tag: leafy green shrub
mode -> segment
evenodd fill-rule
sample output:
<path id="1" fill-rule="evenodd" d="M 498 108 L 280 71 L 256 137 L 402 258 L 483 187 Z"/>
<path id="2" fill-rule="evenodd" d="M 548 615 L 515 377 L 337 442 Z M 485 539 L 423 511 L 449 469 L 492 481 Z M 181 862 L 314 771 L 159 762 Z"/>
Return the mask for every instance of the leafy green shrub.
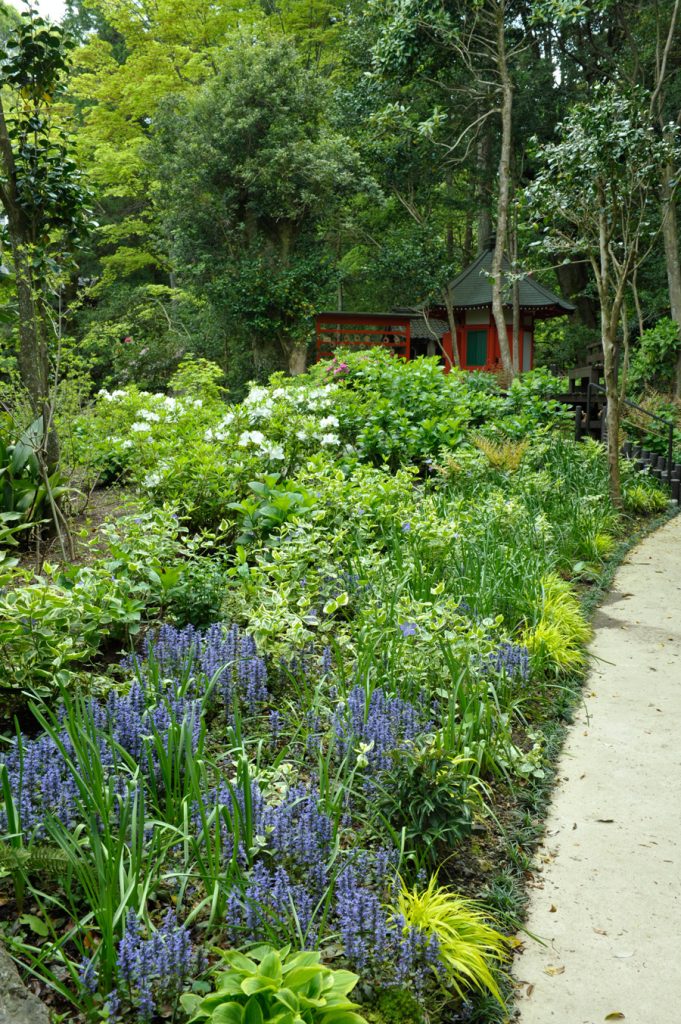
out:
<path id="1" fill-rule="evenodd" d="M 189 1024 L 205 1021 L 211 1024 L 366 1024 L 365 1018 L 355 1012 L 357 1007 L 347 997 L 358 981 L 358 976 L 348 971 L 331 969 L 322 964 L 320 952 L 291 952 L 289 945 L 277 950 L 269 946 L 258 946 L 247 956 L 232 949 L 221 953 L 228 966 L 228 970 L 218 973 L 216 991 L 202 998 L 192 994 L 185 994 L 180 998 L 184 1009 L 191 1015 Z"/>
<path id="2" fill-rule="evenodd" d="M 392 987 L 381 992 L 378 998 L 375 1010 L 370 1011 L 368 1015 L 370 1021 L 379 1024 L 423 1024 L 425 1019 L 423 1010 L 410 991 L 404 988 Z"/>
<path id="3" fill-rule="evenodd" d="M 436 876 L 432 876 L 426 888 L 421 890 L 416 886 L 409 890 L 402 881 L 395 908 L 406 924 L 417 927 L 428 935 L 434 935 L 438 941 L 441 961 L 445 969 L 448 981 L 462 998 L 469 990 L 488 991 L 503 1005 L 503 1001 L 494 972 L 508 959 L 509 945 L 504 936 L 488 923 L 482 909 L 475 902 L 456 895 L 446 887 L 438 886 Z"/>
<path id="4" fill-rule="evenodd" d="M 663 317 L 651 328 L 643 332 L 636 347 L 633 352 L 629 369 L 629 387 L 635 391 L 647 386 L 652 386 L 670 392 L 674 379 L 676 364 L 681 346 L 678 324 L 669 318 Z"/>
<path id="5" fill-rule="evenodd" d="M 474 811 L 482 806 L 481 784 L 470 776 L 468 759 L 455 757 L 442 745 L 430 740 L 395 753 L 394 765 L 382 775 L 375 799 L 375 807 L 397 833 L 404 829 L 405 848 L 418 866 L 436 867 L 446 853 L 471 832 Z"/>
<path id="6" fill-rule="evenodd" d="M 58 502 L 68 490 L 58 469 L 44 476 L 41 472 L 37 454 L 42 444 L 44 435 L 43 420 L 41 416 L 33 422 L 14 444 L 10 443 L 0 434 L 0 545 L 13 545 L 17 543 L 16 534 L 43 520 L 52 518 L 50 494 L 54 502 Z M 10 424 L 0 422 L 0 431 L 9 430 Z"/>
<path id="7" fill-rule="evenodd" d="M 177 625 L 191 624 L 199 628 L 203 628 L 218 620 L 226 583 L 225 570 L 221 561 L 210 557 L 195 557 L 167 570 L 165 574 L 167 585 L 165 593 L 165 606 Z"/>
<path id="8" fill-rule="evenodd" d="M 47 698 L 59 683 L 67 682 L 71 667 L 84 667 L 107 639 L 125 640 L 138 631 L 148 589 L 143 585 L 122 577 L 114 581 L 109 571 L 101 567 L 72 568 L 61 572 L 46 565 L 48 576 L 36 578 L 33 583 L 16 586 L 0 596 L 0 691 L 6 699 L 0 703 L 4 714 L 16 709 L 16 702 L 31 697 Z M 8 707 L 10 694 L 15 704 L 13 708 Z"/>
<path id="9" fill-rule="evenodd" d="M 184 396 L 208 402 L 218 402 L 224 394 L 224 389 L 221 385 L 224 378 L 224 371 L 216 364 L 203 358 L 189 357 L 182 360 L 170 380 L 168 386 L 171 393 L 180 397 Z"/>
<path id="10" fill-rule="evenodd" d="M 315 497 L 295 482 L 280 482 L 277 474 L 267 475 L 262 481 L 252 481 L 247 485 L 252 494 L 239 503 L 231 503 L 229 507 L 239 513 L 241 535 L 236 542 L 244 545 L 258 538 L 265 538 L 290 520 L 303 515 L 315 506 Z"/>
<path id="11" fill-rule="evenodd" d="M 192 554 L 201 541 L 185 541 L 186 530 L 171 510 L 158 509 L 122 516 L 101 528 L 100 539 L 105 550 L 88 565 L 58 567 L 46 564 L 41 575 L 29 582 L 15 569 L 14 585 L 0 593 L 0 692 L 8 698 L 2 712 L 11 713 L 22 702 L 31 697 L 47 698 L 76 671 L 85 669 L 104 645 L 115 641 L 129 647 L 131 638 L 139 632 L 144 613 L 158 609 L 167 599 L 167 593 L 175 581 L 175 573 L 168 571 L 173 562 Z M 11 692 L 13 707 L 8 706 Z"/>

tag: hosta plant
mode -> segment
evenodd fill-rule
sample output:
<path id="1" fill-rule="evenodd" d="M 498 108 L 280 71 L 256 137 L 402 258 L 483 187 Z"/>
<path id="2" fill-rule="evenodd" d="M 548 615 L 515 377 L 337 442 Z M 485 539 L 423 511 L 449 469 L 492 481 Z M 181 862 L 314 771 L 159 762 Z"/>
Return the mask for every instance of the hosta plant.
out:
<path id="1" fill-rule="evenodd" d="M 308 951 L 291 953 L 290 945 L 278 950 L 263 944 L 245 955 L 235 950 L 222 951 L 221 955 L 227 964 L 227 970 L 218 972 L 216 990 L 205 997 L 187 993 L 180 998 L 183 1006 L 190 1016 L 190 1022 L 209 1022 L 213 1024 L 366 1024 L 365 1018 L 355 1012 L 357 1007 L 347 997 L 358 981 L 358 976 L 346 970 L 332 970 L 321 963 L 320 952 Z"/>

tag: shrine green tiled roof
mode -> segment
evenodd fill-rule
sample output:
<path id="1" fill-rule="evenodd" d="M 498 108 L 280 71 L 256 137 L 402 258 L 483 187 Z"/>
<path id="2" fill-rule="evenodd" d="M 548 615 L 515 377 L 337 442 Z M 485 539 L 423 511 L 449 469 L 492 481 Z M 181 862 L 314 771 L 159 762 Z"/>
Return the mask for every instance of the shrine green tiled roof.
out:
<path id="1" fill-rule="evenodd" d="M 492 284 L 491 277 L 493 254 L 492 249 L 488 249 L 449 283 L 454 308 L 460 309 L 488 306 L 492 304 Z M 522 276 L 519 280 L 519 303 L 521 308 L 547 312 L 554 310 L 554 315 L 574 312 L 575 306 L 558 296 L 529 276 Z M 511 284 L 508 280 L 504 290 L 504 305 L 511 305 Z M 511 268 L 508 260 L 504 255 L 503 270 L 505 275 L 510 274 Z"/>

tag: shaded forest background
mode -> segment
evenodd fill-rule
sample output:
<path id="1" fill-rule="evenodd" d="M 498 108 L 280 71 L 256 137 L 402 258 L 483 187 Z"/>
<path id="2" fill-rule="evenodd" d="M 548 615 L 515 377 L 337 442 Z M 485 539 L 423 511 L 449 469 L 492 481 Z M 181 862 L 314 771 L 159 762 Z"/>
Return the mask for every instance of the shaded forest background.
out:
<path id="1" fill-rule="evenodd" d="M 65 401 L 82 402 L 101 385 L 163 388 L 182 358 L 193 354 L 219 363 L 232 398 L 241 397 L 245 383 L 280 369 L 299 371 L 309 353 L 313 312 L 322 309 L 383 310 L 440 295 L 443 287 L 501 228 L 506 252 L 578 306 L 574 317 L 546 323 L 539 338 L 539 360 L 561 368 L 578 364 L 601 335 L 599 296 L 586 253 L 558 251 L 547 243 L 550 228 L 526 202 L 540 169 L 540 154 L 575 108 L 599 104 L 607 88 L 633 100 L 661 139 L 679 119 L 681 34 L 676 30 L 679 4 L 668 0 L 379 0 L 339 3 L 328 0 L 252 0 L 216 3 L 211 0 L 70 0 L 64 26 L 72 43 L 59 90 L 49 94 L 50 116 L 70 154 L 70 185 L 79 180 L 80 231 L 55 220 L 40 234 L 40 285 L 47 313 L 43 340 L 59 370 Z M 674 160 L 660 168 L 645 207 L 651 250 L 627 285 L 624 303 L 634 347 L 633 380 L 678 393 L 681 304 Z M 5 244 L 0 379 L 11 389 L 21 360 L 11 245 Z M 0 6 L 0 31 L 5 37 L 18 20 L 12 8 Z M 27 102 L 16 87 L 13 102 Z"/>

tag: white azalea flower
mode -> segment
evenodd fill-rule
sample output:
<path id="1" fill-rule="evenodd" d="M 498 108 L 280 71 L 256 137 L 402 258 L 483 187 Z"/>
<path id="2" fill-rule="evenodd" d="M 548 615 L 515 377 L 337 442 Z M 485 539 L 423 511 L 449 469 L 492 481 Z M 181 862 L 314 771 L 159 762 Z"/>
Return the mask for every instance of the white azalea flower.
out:
<path id="1" fill-rule="evenodd" d="M 339 427 L 339 421 L 336 416 L 330 415 L 320 420 L 319 425 L 322 429 L 333 427 Z"/>
<path id="2" fill-rule="evenodd" d="M 252 444 L 261 446 L 265 439 L 265 435 L 261 431 L 255 430 L 253 431 L 246 431 L 241 434 L 237 443 L 244 448 Z"/>
<path id="3" fill-rule="evenodd" d="M 244 400 L 244 405 L 250 405 L 264 402 L 268 397 L 268 392 L 266 388 L 259 386 L 257 386 L 251 389 L 251 390 Z"/>
<path id="4" fill-rule="evenodd" d="M 270 402 L 266 402 L 262 404 L 249 409 L 249 414 L 252 419 L 266 419 L 270 417 L 272 413 L 272 406 Z"/>
<path id="5" fill-rule="evenodd" d="M 320 439 L 320 443 L 325 446 L 331 446 L 340 444 L 340 439 L 335 435 L 331 433 L 325 433 Z"/>
<path id="6" fill-rule="evenodd" d="M 131 429 L 132 430 L 139 433 L 151 431 L 151 427 L 149 423 L 145 422 L 136 422 L 132 424 Z"/>
<path id="7" fill-rule="evenodd" d="M 260 451 L 270 459 L 273 460 L 283 460 L 285 457 L 284 449 L 281 445 L 277 445 L 266 441 L 260 446 Z"/>

